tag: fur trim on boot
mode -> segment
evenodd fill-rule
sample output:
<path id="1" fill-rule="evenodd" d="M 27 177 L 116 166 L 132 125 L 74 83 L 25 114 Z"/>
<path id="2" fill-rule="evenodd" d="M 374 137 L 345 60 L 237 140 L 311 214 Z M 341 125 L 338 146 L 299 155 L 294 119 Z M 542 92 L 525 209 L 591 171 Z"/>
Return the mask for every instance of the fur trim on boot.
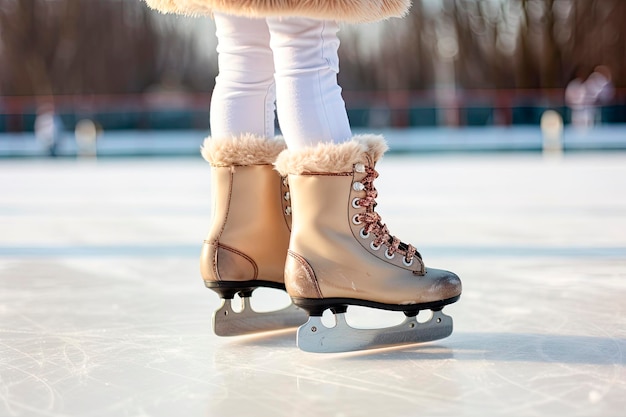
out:
<path id="1" fill-rule="evenodd" d="M 250 17 L 260 17 L 295 16 L 326 20 L 353 22 L 368 22 L 386 19 L 392 17 L 402 17 L 406 15 L 411 5 L 411 0 L 267 0 L 145 0 L 150 7 L 165 13 L 176 13 L 190 15 L 210 15 L 214 12 Z"/>
<path id="2" fill-rule="evenodd" d="M 239 166 L 260 165 L 269 165 L 273 164 L 280 152 L 286 148 L 285 142 L 281 139 L 268 139 L 249 134 L 237 137 L 229 138 L 206 138 L 201 149 L 201 153 L 204 159 L 209 162 L 212 166 L 228 166 L 235 165 Z"/>
<path id="3" fill-rule="evenodd" d="M 275 163 L 276 168 L 283 177 L 289 174 L 296 175 L 308 173 L 339 173 L 352 172 L 354 163 L 365 162 L 364 158 L 370 158 L 372 163 L 376 163 L 382 156 L 388 147 L 382 136 L 374 135 L 359 135 L 346 142 L 337 144 L 333 143 L 320 143 L 315 146 L 296 151 L 284 151 L 278 157 Z"/>

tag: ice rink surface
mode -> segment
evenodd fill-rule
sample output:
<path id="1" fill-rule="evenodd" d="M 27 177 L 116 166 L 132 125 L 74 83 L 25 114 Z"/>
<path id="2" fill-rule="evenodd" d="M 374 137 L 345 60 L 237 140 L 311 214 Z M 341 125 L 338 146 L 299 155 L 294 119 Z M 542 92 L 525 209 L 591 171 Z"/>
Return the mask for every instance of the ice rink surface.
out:
<path id="1" fill-rule="evenodd" d="M 454 335 L 436 342 L 375 351 L 340 354 L 311 354 L 297 350 L 294 330 L 259 336 L 220 339 L 211 333 L 211 316 L 221 300 L 203 286 L 198 269 L 198 255 L 209 221 L 209 166 L 198 158 L 137 160 L 0 160 L 0 416 L 135 416 L 335 416 L 625 416 L 626 404 L 626 154 L 572 154 L 550 159 L 538 154 L 387 156 L 379 165 L 379 211 L 393 234 L 419 248 L 429 266 L 451 269 L 463 278 L 464 290 L 461 301 L 443 310 L 455 319 Z M 348 313 L 355 326 L 384 326 L 403 317 L 356 308 Z M 258 293 L 257 309 L 288 302 L 282 294 Z"/>

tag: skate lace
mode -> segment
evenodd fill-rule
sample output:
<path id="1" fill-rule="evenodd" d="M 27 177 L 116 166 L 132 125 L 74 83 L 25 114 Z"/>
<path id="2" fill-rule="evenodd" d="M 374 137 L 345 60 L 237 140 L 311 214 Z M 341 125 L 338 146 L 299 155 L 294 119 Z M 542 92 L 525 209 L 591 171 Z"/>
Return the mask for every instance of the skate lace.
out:
<path id="1" fill-rule="evenodd" d="M 374 211 L 377 204 L 376 200 L 378 193 L 373 184 L 374 180 L 379 176 L 378 172 L 373 168 L 369 166 L 364 166 L 366 176 L 360 182 L 363 186 L 366 193 L 365 197 L 357 200 L 356 204 L 367 209 L 365 213 L 360 213 L 356 215 L 356 220 L 365 224 L 363 232 L 366 234 L 373 233 L 375 238 L 371 244 L 377 248 L 384 244 L 387 248 L 387 257 L 392 258 L 396 252 L 404 256 L 405 264 L 411 265 L 414 257 L 421 259 L 421 255 L 414 246 L 403 242 L 395 236 L 391 235 L 386 225 L 382 223 L 382 219 L 380 215 Z M 360 172 L 364 168 L 360 166 Z"/>

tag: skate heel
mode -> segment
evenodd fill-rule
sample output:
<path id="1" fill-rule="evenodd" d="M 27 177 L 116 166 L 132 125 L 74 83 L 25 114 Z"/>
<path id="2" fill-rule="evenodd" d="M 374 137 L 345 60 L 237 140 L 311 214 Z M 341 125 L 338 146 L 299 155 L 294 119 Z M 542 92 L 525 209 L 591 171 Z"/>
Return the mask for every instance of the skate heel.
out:
<path id="1" fill-rule="evenodd" d="M 257 312 L 252 308 L 250 300 L 254 291 L 259 288 L 285 289 L 283 284 L 269 281 L 256 281 L 232 282 L 225 282 L 205 281 L 206 286 L 219 294 L 222 299 L 221 306 L 214 312 L 212 321 L 215 334 L 219 336 L 236 336 L 292 328 L 302 325 L 308 319 L 305 311 L 292 304 L 280 310 L 265 312 Z M 233 310 L 234 295 L 240 295 L 241 303 L 239 311 Z"/>
<path id="2" fill-rule="evenodd" d="M 293 297 L 292 298 L 293 303 L 300 308 L 308 313 L 309 316 L 317 317 L 321 317 L 325 311 L 330 309 L 334 314 L 345 313 L 349 305 L 349 303 L 341 299 L 313 299 Z"/>

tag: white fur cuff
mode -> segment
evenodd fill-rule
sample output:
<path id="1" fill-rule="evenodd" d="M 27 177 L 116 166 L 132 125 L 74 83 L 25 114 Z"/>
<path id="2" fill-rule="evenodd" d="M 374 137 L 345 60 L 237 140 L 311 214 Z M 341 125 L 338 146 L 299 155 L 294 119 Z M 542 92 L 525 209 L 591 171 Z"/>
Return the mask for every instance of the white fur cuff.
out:
<path id="1" fill-rule="evenodd" d="M 337 144 L 333 143 L 320 143 L 315 146 L 296 151 L 283 151 L 278 157 L 275 163 L 276 170 L 283 176 L 290 174 L 295 175 L 307 173 L 340 173 L 351 172 L 355 163 L 368 163 L 367 158 L 371 159 L 374 163 L 380 159 L 388 147 L 382 136 L 374 135 L 359 135 L 346 142 Z"/>
<path id="2" fill-rule="evenodd" d="M 240 166 L 255 165 L 269 165 L 274 163 L 279 153 L 285 149 L 285 142 L 281 139 L 268 139 L 249 134 L 230 138 L 206 138 L 201 149 L 202 156 L 213 166 L 227 166 L 236 165 Z"/>

